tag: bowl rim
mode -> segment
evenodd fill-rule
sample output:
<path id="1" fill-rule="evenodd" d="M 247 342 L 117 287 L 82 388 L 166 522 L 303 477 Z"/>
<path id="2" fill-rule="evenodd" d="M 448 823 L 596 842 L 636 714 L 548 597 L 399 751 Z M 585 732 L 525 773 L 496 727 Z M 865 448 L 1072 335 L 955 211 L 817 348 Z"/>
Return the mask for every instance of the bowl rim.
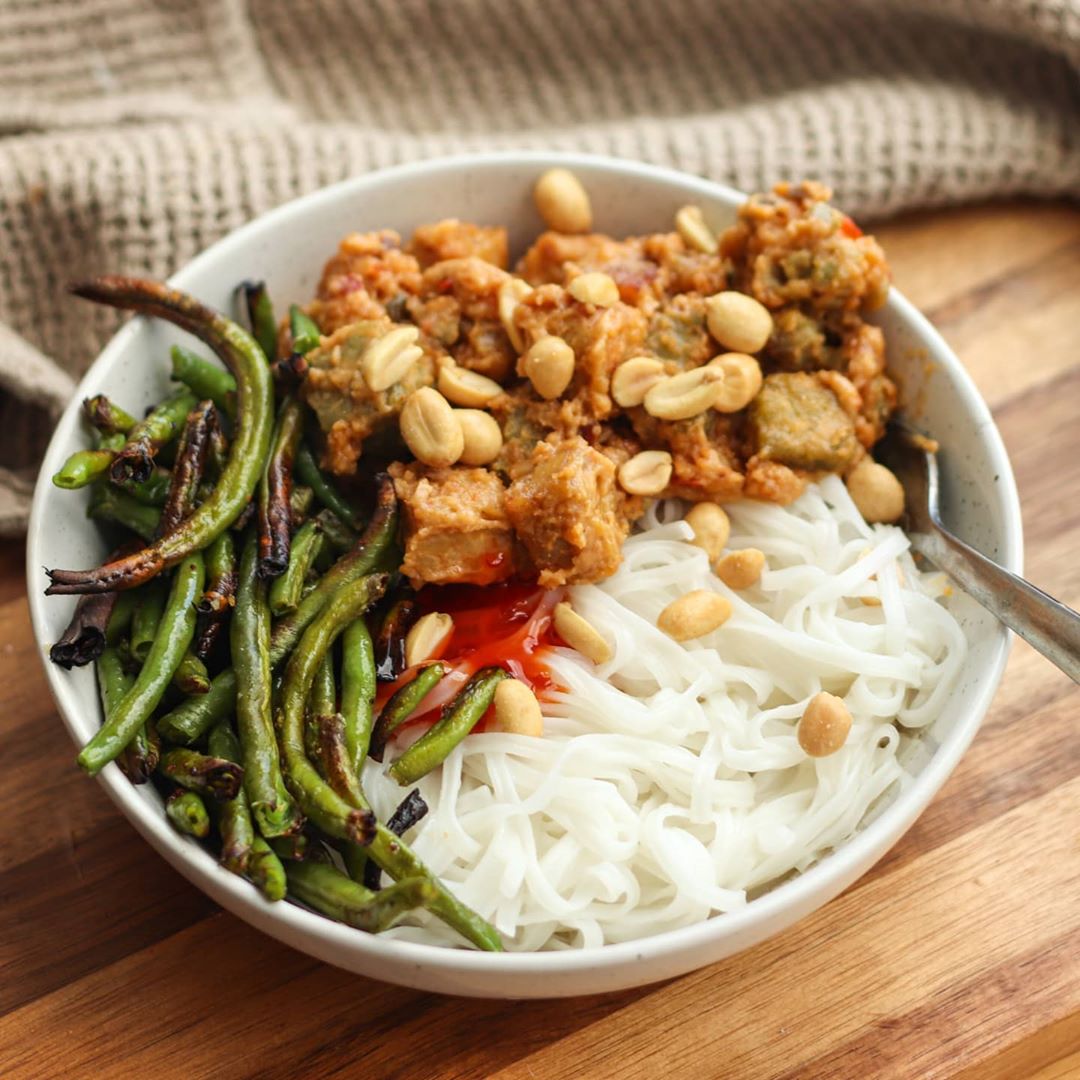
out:
<path id="1" fill-rule="evenodd" d="M 832 897 L 864 872 L 896 842 L 942 786 L 975 736 L 1000 681 L 1011 644 L 1011 633 L 1000 626 L 987 663 L 987 675 L 965 703 L 963 714 L 912 782 L 871 822 L 838 850 L 733 912 L 644 938 L 596 947 L 547 952 L 482 952 L 368 935 L 292 903 L 267 901 L 245 880 L 223 869 L 207 850 L 176 833 L 112 762 L 97 777 L 107 794 L 146 840 L 190 881 L 235 914 L 249 913 L 256 926 L 295 946 L 300 938 L 316 938 L 337 951 L 361 955 L 368 961 L 467 975 L 553 975 L 618 968 L 704 948 L 722 938 L 743 939 L 749 944 L 769 935 L 768 924 L 786 911 L 813 911 L 818 896 Z M 438 157 L 377 170 L 343 180 L 285 202 L 226 234 L 171 276 L 168 283 L 184 289 L 226 248 L 242 239 L 304 215 L 312 209 L 396 181 L 409 181 L 455 169 L 485 170 L 520 164 L 538 168 L 562 167 L 666 184 L 731 206 L 747 197 L 733 188 L 669 168 L 608 156 L 536 150 L 489 152 Z M 100 367 L 122 352 L 142 321 L 138 316 L 119 329 L 89 367 L 58 422 L 37 477 L 27 535 L 27 588 L 32 624 L 48 683 L 69 733 L 78 746 L 79 696 L 44 655 L 44 599 L 38 551 L 50 500 L 60 494 L 49 482 L 79 403 Z M 980 432 L 999 478 L 998 493 L 1003 509 L 1001 564 L 1016 573 L 1022 570 L 1023 542 L 1019 499 L 1010 462 L 989 410 L 963 365 L 931 323 L 894 287 L 887 301 L 947 369 Z"/>

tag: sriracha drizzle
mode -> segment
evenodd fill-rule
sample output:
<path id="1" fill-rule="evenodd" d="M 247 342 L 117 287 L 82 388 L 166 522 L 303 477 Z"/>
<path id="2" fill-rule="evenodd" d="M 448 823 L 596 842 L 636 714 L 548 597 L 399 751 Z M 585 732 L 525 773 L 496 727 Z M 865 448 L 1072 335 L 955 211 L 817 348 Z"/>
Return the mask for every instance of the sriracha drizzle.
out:
<path id="1" fill-rule="evenodd" d="M 486 586 L 457 585 L 424 587 L 415 595 L 420 613 L 444 612 L 454 619 L 454 628 L 440 658 L 449 671 L 428 700 L 444 699 L 410 719 L 408 723 L 432 724 L 438 717 L 441 704 L 454 695 L 477 670 L 490 665 L 502 666 L 540 696 L 555 684 L 544 661 L 543 652 L 558 641 L 552 626 L 551 612 L 562 591 L 542 590 L 534 584 L 506 583 Z M 393 683 L 380 685 L 377 702 L 380 709 L 391 694 L 413 677 L 415 669 L 408 669 Z M 482 729 L 490 714 L 490 710 L 476 727 Z M 439 692 L 449 685 L 453 688 L 450 696 Z"/>

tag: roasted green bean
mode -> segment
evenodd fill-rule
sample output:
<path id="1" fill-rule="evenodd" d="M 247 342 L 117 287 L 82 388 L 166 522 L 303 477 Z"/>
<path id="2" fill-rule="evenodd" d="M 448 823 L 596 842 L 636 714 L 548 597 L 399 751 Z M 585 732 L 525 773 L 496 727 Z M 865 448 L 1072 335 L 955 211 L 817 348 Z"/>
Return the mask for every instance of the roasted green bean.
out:
<path id="1" fill-rule="evenodd" d="M 146 481 L 150 476 L 155 456 L 160 448 L 173 440 L 179 433 L 188 414 L 196 405 L 196 398 L 185 388 L 174 393 L 152 409 L 143 420 L 139 421 L 128 431 L 125 445 L 118 451 L 110 467 L 110 477 L 117 483 Z"/>
<path id="2" fill-rule="evenodd" d="M 115 713 L 120 703 L 133 686 L 135 679 L 125 671 L 120 648 L 110 645 L 104 649 L 97 663 L 97 676 L 104 714 L 106 719 Z M 146 783 L 156 766 L 161 748 L 149 735 L 145 724 L 117 758 L 118 765 L 132 784 Z"/>
<path id="3" fill-rule="evenodd" d="M 121 434 L 126 435 L 136 424 L 138 420 L 103 394 L 84 399 L 83 406 L 84 414 L 92 426 L 104 435 Z"/>
<path id="4" fill-rule="evenodd" d="M 190 297 L 157 283 L 107 276 L 74 288 L 79 296 L 165 318 L 200 337 L 216 350 L 237 380 L 236 424 L 226 467 L 210 495 L 178 529 L 137 553 L 89 571 L 50 570 L 49 593 L 98 592 L 135 587 L 204 547 L 232 523 L 253 495 L 268 451 L 273 422 L 273 387 L 262 352 L 246 331 Z"/>
<path id="5" fill-rule="evenodd" d="M 358 618 L 346 630 L 342 639 L 341 713 L 349 759 L 357 776 L 361 775 L 372 735 L 373 711 L 376 692 L 376 684 L 373 641 L 364 618 Z"/>
<path id="6" fill-rule="evenodd" d="M 304 736 L 305 707 L 316 673 L 337 637 L 379 597 L 386 584 L 386 575 L 370 574 L 340 589 L 307 628 L 289 659 L 282 686 L 278 734 L 286 780 L 306 816 L 328 835 L 364 844 L 370 841 L 374 820 L 369 810 L 361 810 L 344 801 L 320 776 L 306 755 Z"/>
<path id="7" fill-rule="evenodd" d="M 380 484 L 376 510 L 367 528 L 351 551 L 337 561 L 294 611 L 278 621 L 272 629 L 270 644 L 270 663 L 274 668 L 288 655 L 304 631 L 331 597 L 346 585 L 371 571 L 383 558 L 394 542 L 397 525 L 398 510 L 392 482 L 384 476 Z M 213 680 L 209 693 L 181 704 L 159 721 L 159 731 L 173 742 L 189 744 L 197 740 L 217 720 L 229 715 L 236 697 L 236 676 L 232 669 L 226 669 Z"/>
<path id="8" fill-rule="evenodd" d="M 166 800 L 165 805 L 166 817 L 180 833 L 202 839 L 206 838 L 210 831 L 210 819 L 204 802 L 196 792 L 177 788 Z"/>
<path id="9" fill-rule="evenodd" d="M 247 876 L 269 901 L 279 901 L 285 897 L 287 889 L 285 871 L 281 861 L 264 838 L 256 835 L 253 840 L 247 868 Z"/>
<path id="10" fill-rule="evenodd" d="M 106 644 L 106 630 L 110 622 L 119 595 L 113 592 L 80 597 L 70 621 L 60 638 L 50 647 L 49 654 L 51 661 L 68 670 L 76 666 L 83 666 L 99 657 Z"/>
<path id="11" fill-rule="evenodd" d="M 257 576 L 257 540 L 252 530 L 244 545 L 238 576 L 237 603 L 231 625 L 230 641 L 234 668 L 231 672 L 236 689 L 235 705 L 247 797 L 260 832 L 268 838 L 294 832 L 302 826 L 302 817 L 284 783 L 271 710 L 270 614 L 266 603 L 266 585 Z"/>
<path id="12" fill-rule="evenodd" d="M 431 903 L 435 897 L 435 889 L 430 880 L 421 876 L 404 879 L 393 885 L 374 894 L 327 863 L 308 861 L 301 863 L 288 863 L 285 868 L 290 895 L 324 915 L 358 929 L 371 933 L 377 933 L 390 927 L 411 910 Z"/>
<path id="13" fill-rule="evenodd" d="M 158 527 L 158 537 L 167 537 L 192 513 L 203 477 L 209 440 L 210 427 L 214 420 L 214 404 L 208 399 L 195 404 L 187 415 L 182 427 L 169 486 Z"/>
<path id="14" fill-rule="evenodd" d="M 229 372 L 195 353 L 179 345 L 173 345 L 170 351 L 173 378 L 187 386 L 200 400 L 209 398 L 227 416 L 234 417 L 236 406 L 236 380 Z"/>
<path id="15" fill-rule="evenodd" d="M 236 874 L 244 874 L 249 866 L 255 834 L 253 823 L 244 787 L 240 785 L 234 797 L 216 803 L 217 824 L 221 840 L 219 860 L 225 868 Z M 237 764 L 242 761 L 242 751 L 236 736 L 227 721 L 221 721 L 212 729 L 208 738 L 208 751 L 214 757 Z"/>
<path id="16" fill-rule="evenodd" d="M 296 305 L 292 304 L 289 310 L 290 333 L 293 351 L 302 355 L 306 354 L 319 345 L 321 338 L 321 333 L 316 323 Z"/>
<path id="17" fill-rule="evenodd" d="M 165 581 L 153 581 L 135 594 L 135 606 L 132 618 L 130 645 L 131 654 L 140 664 L 144 663 L 158 634 L 158 628 L 164 613 L 167 597 L 167 587 Z"/>
<path id="18" fill-rule="evenodd" d="M 245 281 L 240 286 L 244 299 L 252 334 L 262 350 L 268 363 L 274 359 L 277 349 L 277 328 L 272 304 L 265 283 L 260 281 Z"/>
<path id="19" fill-rule="evenodd" d="M 160 509 L 142 503 L 126 492 L 104 482 L 99 482 L 94 486 L 87 511 L 88 517 L 95 520 L 111 522 L 127 528 L 145 540 L 150 540 L 156 532 L 160 516 Z M 108 592 L 113 590 L 104 589 L 95 592 Z"/>
<path id="20" fill-rule="evenodd" d="M 162 754 L 159 764 L 161 774 L 181 786 L 218 800 L 233 800 L 241 788 L 243 777 L 242 767 L 234 762 L 187 748 L 171 748 Z"/>
<path id="21" fill-rule="evenodd" d="M 200 620 L 195 649 L 196 655 L 204 661 L 210 656 L 234 606 L 237 586 L 237 573 L 234 538 L 231 530 L 224 530 L 208 547 L 205 552 L 206 574 L 206 589 L 198 604 Z"/>
<path id="22" fill-rule="evenodd" d="M 349 551 L 356 541 L 356 532 L 350 527 L 342 523 L 337 515 L 328 510 L 324 509 L 314 517 L 321 527 L 326 542 L 339 554 Z"/>
<path id="23" fill-rule="evenodd" d="M 289 495 L 291 490 L 293 461 L 302 431 L 303 415 L 301 403 L 295 397 L 287 397 L 281 406 L 274 430 L 269 453 L 258 490 L 259 554 L 259 574 L 265 578 L 274 578 L 283 573 L 288 566 L 292 519 Z"/>
<path id="24" fill-rule="evenodd" d="M 291 539 L 289 563 L 284 574 L 274 579 L 270 586 L 269 601 L 272 614 L 280 616 L 294 611 L 300 603 L 307 575 L 321 551 L 324 543 L 321 526 L 315 520 L 309 520 L 300 527 Z"/>
<path id="25" fill-rule="evenodd" d="M 210 680 L 205 664 L 197 657 L 193 651 L 189 648 L 182 658 L 173 676 L 173 685 L 183 693 L 187 695 L 199 695 L 207 693 L 210 687 Z"/>
<path id="26" fill-rule="evenodd" d="M 66 460 L 59 470 L 52 476 L 52 482 L 55 486 L 68 490 L 74 490 L 85 486 L 107 473 L 119 449 L 124 446 L 127 437 L 122 433 L 105 434 L 100 440 L 97 448 L 75 451 Z"/>
<path id="27" fill-rule="evenodd" d="M 195 602 L 202 590 L 204 570 L 201 551 L 187 556 L 177 568 L 159 630 L 133 687 L 78 756 L 79 765 L 93 776 L 116 757 L 152 715 L 193 637 L 195 621 Z"/>
<path id="28" fill-rule="evenodd" d="M 403 786 L 413 783 L 441 764 L 450 753 L 480 720 L 492 702 L 498 683 L 509 676 L 501 667 L 484 667 L 476 672 L 457 695 L 443 710 L 439 720 L 390 765 L 389 774 Z"/>
<path id="29" fill-rule="evenodd" d="M 416 710 L 423 700 L 445 675 L 447 668 L 440 662 L 436 661 L 418 671 L 412 679 L 396 691 L 382 708 L 371 738 L 371 753 L 377 760 L 381 760 L 386 745 L 395 732 Z"/>
<path id="30" fill-rule="evenodd" d="M 334 513 L 342 523 L 350 527 L 356 527 L 358 523 L 356 513 L 331 482 L 321 471 L 309 446 L 303 441 L 297 451 L 295 465 L 296 476 L 304 484 L 311 487 L 317 500 L 327 509 Z"/>

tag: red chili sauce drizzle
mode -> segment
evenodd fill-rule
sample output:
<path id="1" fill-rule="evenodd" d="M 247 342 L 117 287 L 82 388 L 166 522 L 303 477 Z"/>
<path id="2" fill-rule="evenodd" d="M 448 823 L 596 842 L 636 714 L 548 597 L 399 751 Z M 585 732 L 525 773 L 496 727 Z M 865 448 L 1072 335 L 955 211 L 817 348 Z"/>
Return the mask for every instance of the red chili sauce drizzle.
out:
<path id="1" fill-rule="evenodd" d="M 432 693 L 433 697 L 450 681 L 455 693 L 477 670 L 490 665 L 499 665 L 524 682 L 540 697 L 550 688 L 558 689 L 544 660 L 545 649 L 560 642 L 552 627 L 551 611 L 559 592 L 540 589 L 534 584 L 507 583 L 487 586 L 454 585 L 446 586 L 425 586 L 416 594 L 420 613 L 443 612 L 453 616 L 454 628 L 440 658 L 450 671 Z M 414 676 L 415 670 L 409 669 L 393 683 L 380 686 L 376 704 L 380 709 L 390 695 Z M 429 708 L 410 719 L 409 724 L 431 724 L 438 718 L 440 706 Z M 490 710 L 476 727 L 481 730 L 491 715 Z"/>

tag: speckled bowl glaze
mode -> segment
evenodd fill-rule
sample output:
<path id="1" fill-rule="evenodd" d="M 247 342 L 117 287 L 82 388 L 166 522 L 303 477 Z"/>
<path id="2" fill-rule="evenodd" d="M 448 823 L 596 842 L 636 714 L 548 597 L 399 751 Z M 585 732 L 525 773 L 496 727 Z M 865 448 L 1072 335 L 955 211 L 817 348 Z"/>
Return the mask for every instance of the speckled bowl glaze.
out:
<path id="1" fill-rule="evenodd" d="M 249 884 L 221 869 L 209 852 L 170 829 L 152 786 L 132 787 L 113 764 L 98 779 L 142 836 L 183 875 L 232 913 L 297 949 L 353 972 L 429 991 L 476 996 L 531 998 L 613 991 L 668 978 L 714 962 L 776 934 L 836 896 L 870 868 L 908 829 L 948 777 L 979 727 L 1001 675 L 1010 642 L 1006 631 L 965 597 L 951 599 L 971 647 L 964 674 L 933 726 L 904 750 L 917 778 L 904 792 L 882 806 L 851 843 L 732 914 L 650 938 L 586 951 L 496 955 L 418 945 L 365 935 L 288 903 L 268 904 Z M 618 235 L 667 229 L 678 206 L 695 201 L 716 229 L 732 221 L 741 193 L 683 174 L 626 161 L 571 155 L 517 153 L 443 159 L 396 168 L 346 181 L 285 205 L 224 238 L 173 277 L 173 283 L 220 309 L 231 310 L 234 286 L 245 278 L 264 277 L 278 306 L 310 297 L 324 261 L 346 231 L 392 227 L 406 234 L 421 223 L 452 216 L 509 227 L 512 250 L 519 253 L 542 227 L 531 200 L 531 185 L 542 170 L 557 164 L 575 170 L 591 193 L 598 229 Z M 989 412 L 957 358 L 923 316 L 895 290 L 879 320 L 887 335 L 891 368 L 901 381 L 910 412 L 941 441 L 947 517 L 960 535 L 1013 571 L 1021 570 L 1022 540 L 1018 501 L 1009 462 Z M 168 388 L 166 349 L 183 336 L 162 323 L 136 319 L 122 327 L 90 369 L 54 432 L 37 485 L 28 540 L 28 584 L 33 622 L 43 657 L 70 617 L 75 598 L 44 598 L 44 567 L 83 567 L 99 562 L 105 553 L 102 539 L 85 517 L 86 494 L 59 491 L 48 480 L 69 453 L 85 443 L 77 403 L 90 393 L 111 392 L 130 410 L 158 400 Z M 92 668 L 67 672 L 45 662 L 49 683 L 72 740 L 82 746 L 102 720 Z"/>

